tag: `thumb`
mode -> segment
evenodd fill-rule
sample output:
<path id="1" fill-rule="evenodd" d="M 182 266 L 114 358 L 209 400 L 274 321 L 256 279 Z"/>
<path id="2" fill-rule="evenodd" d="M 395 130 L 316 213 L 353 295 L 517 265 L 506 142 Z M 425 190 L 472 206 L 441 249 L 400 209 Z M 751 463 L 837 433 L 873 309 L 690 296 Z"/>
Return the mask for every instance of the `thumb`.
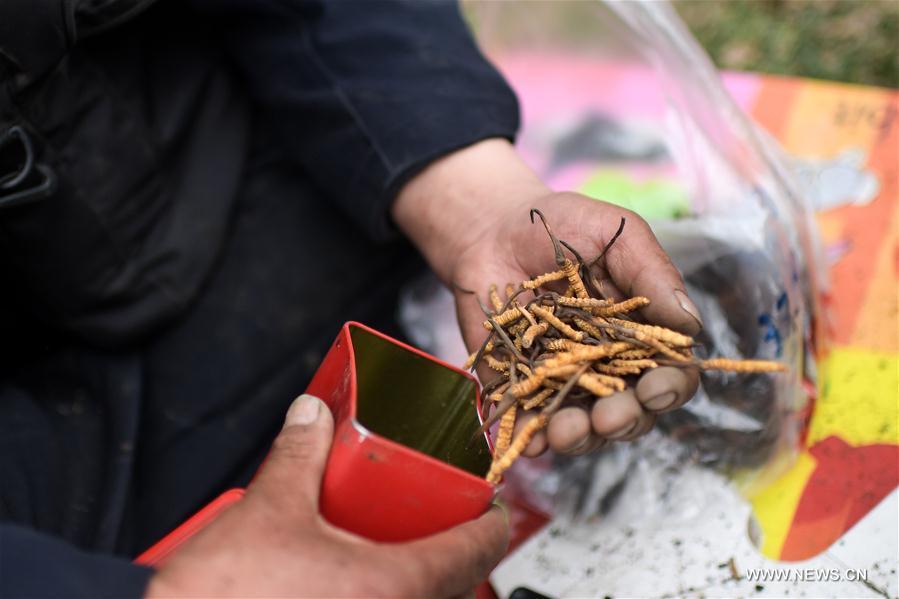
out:
<path id="1" fill-rule="evenodd" d="M 333 436 L 333 419 L 329 409 L 319 398 L 304 393 L 295 400 L 288 409 L 282 430 L 274 441 L 271 450 L 260 471 L 247 492 L 248 498 L 264 499 L 285 516 L 307 517 L 317 513 L 320 487 Z"/>
<path id="2" fill-rule="evenodd" d="M 648 223 L 638 215 L 628 212 L 623 212 L 626 216 L 627 230 L 609 250 L 605 263 L 617 287 L 629 297 L 644 296 L 650 299 L 651 303 L 640 311 L 649 323 L 669 327 L 689 335 L 696 335 L 701 331 L 703 324 L 697 307 L 687 295 L 684 280 L 668 255 L 661 246 Z M 606 243 L 613 237 L 609 229 L 600 229 L 602 244 Z M 609 225 L 612 219 L 605 219 L 602 223 Z"/>

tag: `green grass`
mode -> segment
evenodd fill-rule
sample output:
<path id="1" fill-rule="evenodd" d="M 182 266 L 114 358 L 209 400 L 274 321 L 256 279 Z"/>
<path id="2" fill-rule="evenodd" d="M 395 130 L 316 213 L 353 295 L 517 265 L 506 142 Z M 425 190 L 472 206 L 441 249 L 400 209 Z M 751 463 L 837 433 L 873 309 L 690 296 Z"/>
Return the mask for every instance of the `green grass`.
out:
<path id="1" fill-rule="evenodd" d="M 676 0 L 674 4 L 680 15 L 720 68 L 809 77 L 897 88 L 899 84 L 899 0 Z"/>

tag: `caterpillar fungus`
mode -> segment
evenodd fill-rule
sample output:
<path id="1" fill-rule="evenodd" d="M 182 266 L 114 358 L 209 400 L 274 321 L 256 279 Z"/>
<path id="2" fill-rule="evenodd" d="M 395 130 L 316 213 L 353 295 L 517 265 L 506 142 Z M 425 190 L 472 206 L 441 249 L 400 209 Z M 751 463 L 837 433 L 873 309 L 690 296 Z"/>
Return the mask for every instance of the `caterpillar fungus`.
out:
<path id="1" fill-rule="evenodd" d="M 725 358 L 695 359 L 691 350 L 695 343 L 692 337 L 662 326 L 638 321 L 633 315 L 650 304 L 651 298 L 638 296 L 616 301 L 603 297 L 591 297 L 584 278 L 595 292 L 602 293 L 588 269 L 605 256 L 624 229 L 624 220 L 597 258 L 586 265 L 571 245 L 557 238 L 541 212 L 535 209 L 530 212 L 532 224 L 535 215 L 540 218 L 551 243 L 556 269 L 530 278 L 516 286 L 505 285 L 506 302 L 500 297 L 497 285 L 491 285 L 486 293 L 493 311 L 480 304 L 487 319 L 483 325 L 490 333 L 481 350 L 470 355 L 464 366 L 473 369 L 484 363 L 500 378 L 491 385 L 487 408 L 495 410 L 486 419 L 481 432 L 499 420 L 493 459 L 486 478 L 495 484 L 522 453 L 535 435 L 547 425 L 552 414 L 567 402 L 598 400 L 635 385 L 639 375 L 660 366 L 671 366 L 742 373 L 772 373 L 786 370 L 781 363 L 762 360 L 736 360 Z M 514 436 L 515 425 L 524 413 L 539 410 Z M 529 290 L 535 298 L 524 305 L 514 298 Z M 568 284 L 562 293 L 546 288 L 561 282 Z M 564 254 L 563 245 L 576 258 L 577 264 Z M 530 352 L 530 360 L 523 352 Z"/>

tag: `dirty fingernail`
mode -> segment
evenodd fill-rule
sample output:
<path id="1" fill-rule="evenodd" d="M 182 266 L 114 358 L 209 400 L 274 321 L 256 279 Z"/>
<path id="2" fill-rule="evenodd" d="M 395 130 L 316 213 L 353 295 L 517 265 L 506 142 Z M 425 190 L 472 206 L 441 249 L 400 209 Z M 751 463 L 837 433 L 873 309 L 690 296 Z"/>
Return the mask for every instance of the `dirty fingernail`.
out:
<path id="1" fill-rule="evenodd" d="M 585 447 L 591 440 L 591 436 L 587 435 L 578 442 L 574 444 L 570 447 L 564 449 L 562 453 L 573 453 L 579 451 Z"/>
<path id="2" fill-rule="evenodd" d="M 505 520 L 506 525 L 508 526 L 510 522 L 509 509 L 507 504 L 500 498 L 495 498 L 493 504 L 501 510 Z"/>
<path id="3" fill-rule="evenodd" d="M 612 440 L 618 439 L 626 436 L 630 434 L 636 428 L 639 423 L 639 418 L 635 418 L 626 426 L 613 433 L 604 435 L 605 438 Z"/>
<path id="4" fill-rule="evenodd" d="M 645 408 L 656 411 L 664 409 L 670 406 L 677 398 L 677 394 L 674 392 L 666 392 L 651 398 L 643 402 Z"/>
<path id="5" fill-rule="evenodd" d="M 285 421 L 285 425 L 307 425 L 316 421 L 320 413 L 322 402 L 317 397 L 307 394 L 303 394 L 296 399 L 291 405 L 288 410 Z"/>
<path id="6" fill-rule="evenodd" d="M 681 290 L 675 290 L 674 295 L 680 307 L 694 319 L 698 325 L 700 329 L 703 327 L 703 323 L 697 307 L 693 301 Z"/>

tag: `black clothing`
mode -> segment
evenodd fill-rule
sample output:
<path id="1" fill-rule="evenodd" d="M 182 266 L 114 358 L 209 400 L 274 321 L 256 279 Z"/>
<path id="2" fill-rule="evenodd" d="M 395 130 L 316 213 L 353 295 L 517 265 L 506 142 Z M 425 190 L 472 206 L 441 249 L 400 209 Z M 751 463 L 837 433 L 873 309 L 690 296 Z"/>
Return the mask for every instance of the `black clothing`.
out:
<path id="1" fill-rule="evenodd" d="M 0 131 L 18 125 L 33 141 L 35 160 L 55 175 L 55 192 L 39 200 L 4 208 L 0 186 L 0 549 L 0 594 L 12 596 L 138 596 L 150 572 L 128 562 L 222 490 L 246 483 L 280 425 L 286 405 L 301 392 L 343 320 L 358 319 L 397 336 L 393 307 L 399 286 L 422 267 L 419 258 L 390 228 L 387 208 L 398 187 L 434 158 L 487 137 L 513 137 L 518 112 L 512 92 L 478 53 L 453 3 L 386 0 L 357 2 L 196 0 L 190 2 L 123 0 L 81 2 L 64 0 L 34 2 L 54 43 L 35 46 L 8 24 L 31 4 L 20 0 L 0 5 Z M 0 147 L 0 183 L 8 169 L 9 155 Z"/>
<path id="2" fill-rule="evenodd" d="M 41 77 L 25 74 L 6 78 L 7 102 L 0 101 L 0 120 L 25 128 L 39 152 L 37 159 L 48 166 L 57 178 L 57 193 L 44 200 L 4 209 L 0 216 L 0 273 L 19 304 L 3 312 L 0 326 L 30 331 L 33 324 L 20 319 L 30 315 L 35 322 L 76 336 L 93 346 L 122 347 L 135 342 L 188 307 L 219 254 L 246 157 L 252 115 L 246 94 L 241 91 L 210 26 L 199 18 L 188 19 L 178 2 L 161 2 L 127 23 L 78 43 Z M 23 5 L 19 13 L 3 15 L 4 22 L 28 11 Z"/>

